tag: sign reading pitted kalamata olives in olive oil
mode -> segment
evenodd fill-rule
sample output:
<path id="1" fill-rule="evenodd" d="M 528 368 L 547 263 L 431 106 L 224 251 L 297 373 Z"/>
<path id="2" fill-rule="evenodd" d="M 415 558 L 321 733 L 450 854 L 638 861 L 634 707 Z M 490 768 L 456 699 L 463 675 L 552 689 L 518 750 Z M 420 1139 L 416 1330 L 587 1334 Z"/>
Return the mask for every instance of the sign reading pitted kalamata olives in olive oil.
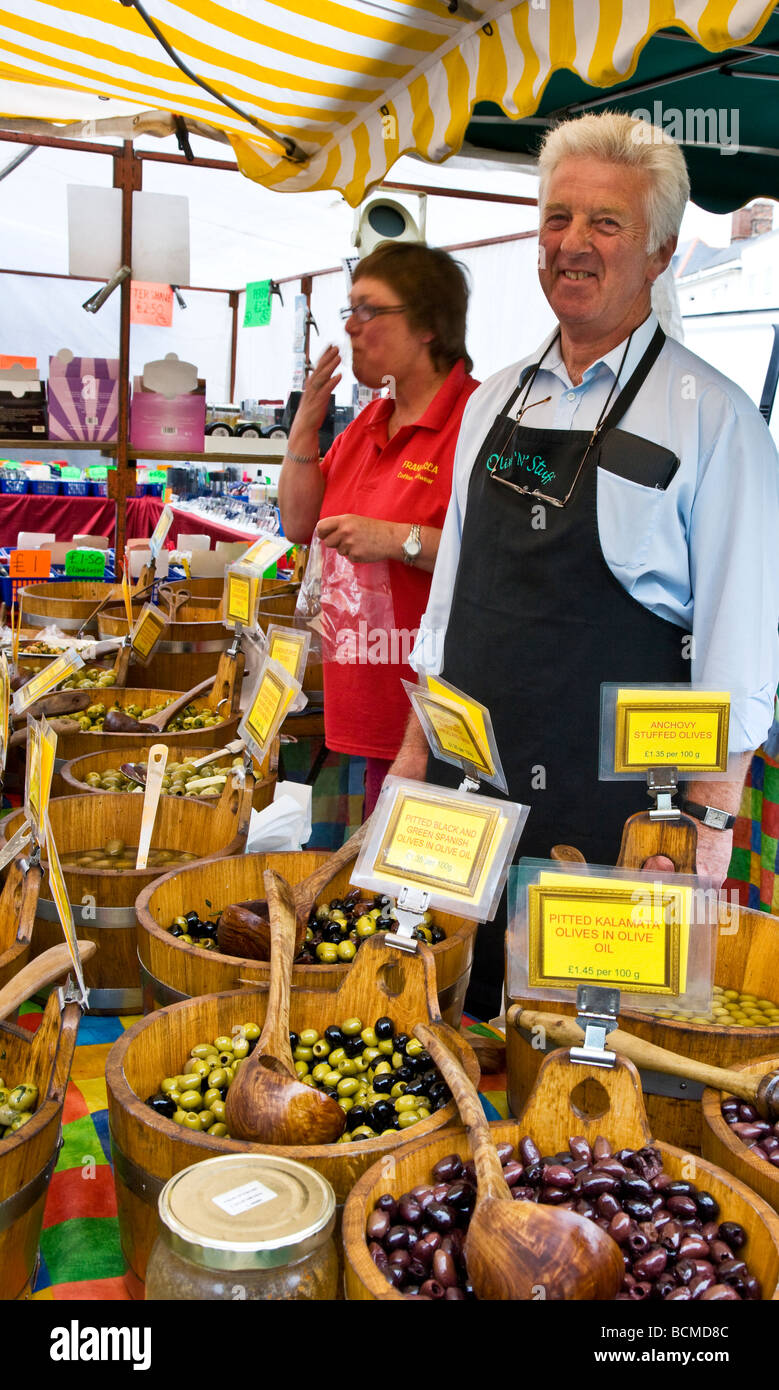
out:
<path id="1" fill-rule="evenodd" d="M 478 781 L 486 781 L 507 792 L 507 786 L 501 765 L 490 717 L 487 708 L 440 678 L 423 673 L 417 686 L 407 681 L 402 682 L 424 731 L 434 756 L 462 769 L 464 774 Z"/>
<path id="2" fill-rule="evenodd" d="M 603 879 L 541 872 L 538 883 L 528 888 L 529 985 L 574 986 L 585 981 L 614 986 L 632 993 L 677 996 L 686 992 L 692 888 L 632 879 Z"/>
<path id="3" fill-rule="evenodd" d="M 62 927 L 83 1002 L 87 1001 L 87 992 L 75 929 L 72 907 L 70 903 L 57 849 L 47 814 L 44 827 L 46 837 L 49 881 L 53 898 Z"/>
<path id="4" fill-rule="evenodd" d="M 73 648 L 69 648 L 62 656 L 55 659 L 46 668 L 35 675 L 15 693 L 13 700 L 13 708 L 16 715 L 22 714 L 37 700 L 54 689 L 73 673 L 84 665 L 83 659 Z"/>
<path id="5" fill-rule="evenodd" d="M 167 624 L 167 619 L 161 610 L 151 603 L 146 603 L 143 608 L 136 622 L 131 635 L 131 645 L 133 652 L 143 665 L 148 665 Z"/>
<path id="6" fill-rule="evenodd" d="M 271 743 L 275 737 L 294 699 L 301 689 L 300 685 L 279 662 L 266 655 L 260 668 L 248 710 L 238 727 L 238 734 L 246 744 L 252 755 L 260 764 L 264 761 Z"/>
<path id="7" fill-rule="evenodd" d="M 297 680 L 302 683 L 306 667 L 307 657 L 311 639 L 311 631 L 287 628 L 271 623 L 267 629 L 268 654 Z"/>
<path id="8" fill-rule="evenodd" d="M 416 885 L 429 893 L 431 905 L 484 921 L 494 915 L 512 856 L 528 813 L 528 807 L 487 797 L 456 793 L 444 788 L 389 776 L 385 781 L 372 821 L 372 829 L 359 855 L 352 877 L 353 884 L 396 895 L 405 885 Z"/>
<path id="9" fill-rule="evenodd" d="M 696 689 L 686 686 L 651 687 L 647 686 L 625 687 L 608 682 L 602 688 L 601 717 L 601 778 L 606 780 L 623 775 L 643 778 L 650 767 L 674 767 L 680 772 L 708 775 L 727 773 L 730 692 Z"/>

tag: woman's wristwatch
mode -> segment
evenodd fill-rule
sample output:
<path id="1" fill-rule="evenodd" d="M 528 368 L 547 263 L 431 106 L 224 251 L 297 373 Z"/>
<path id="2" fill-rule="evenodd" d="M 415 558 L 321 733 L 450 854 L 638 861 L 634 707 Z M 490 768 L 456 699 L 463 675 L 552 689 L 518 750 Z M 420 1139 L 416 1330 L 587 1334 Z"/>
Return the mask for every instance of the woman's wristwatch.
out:
<path id="1" fill-rule="evenodd" d="M 707 827 L 722 831 L 731 829 L 735 826 L 736 816 L 718 808 L 689 801 L 683 801 L 682 808 L 684 812 L 698 820 Z"/>
<path id="2" fill-rule="evenodd" d="M 418 558 L 422 550 L 421 535 L 421 526 L 415 522 L 411 527 L 410 533 L 401 546 L 405 563 L 413 566 Z"/>

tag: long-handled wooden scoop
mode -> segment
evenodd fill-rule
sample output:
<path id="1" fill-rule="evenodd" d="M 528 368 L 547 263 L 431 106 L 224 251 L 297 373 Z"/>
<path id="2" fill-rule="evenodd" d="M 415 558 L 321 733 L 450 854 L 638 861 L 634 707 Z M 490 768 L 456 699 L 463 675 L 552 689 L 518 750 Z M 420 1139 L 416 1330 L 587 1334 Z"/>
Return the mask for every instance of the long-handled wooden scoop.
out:
<path id="1" fill-rule="evenodd" d="M 666 1049 L 620 1029 L 616 1029 L 607 1034 L 606 1047 L 619 1055 L 625 1057 L 639 1067 L 649 1068 L 725 1091 L 754 1105 L 763 1119 L 773 1122 L 779 1119 L 779 1069 L 761 1076 L 714 1066 Z M 506 1026 L 527 1031 L 543 1027 L 549 1041 L 560 1047 L 581 1046 L 584 1032 L 572 1017 L 522 1009 L 520 1005 L 513 1005 L 506 1014 Z"/>
<path id="2" fill-rule="evenodd" d="M 194 761 L 192 765 L 196 770 L 229 755 L 241 752 L 245 746 L 241 740 L 234 740 L 221 748 L 213 750 L 205 756 Z M 145 787 L 147 778 L 147 763 L 132 763 L 128 762 L 120 765 L 120 770 L 128 779 L 136 782 L 139 786 Z"/>
<path id="3" fill-rule="evenodd" d="M 141 823 L 135 869 L 140 870 L 147 867 L 148 857 L 159 801 L 162 790 L 162 783 L 168 756 L 168 746 L 164 744 L 154 744 L 149 751 L 148 762 L 148 775 L 146 781 L 142 810 Z"/>
<path id="4" fill-rule="evenodd" d="M 268 918 L 268 904 L 263 900 L 251 900 L 244 903 L 229 905 L 222 911 L 217 932 L 218 947 L 223 953 L 250 959 L 269 960 L 271 933 Z M 355 833 L 318 868 L 291 889 L 296 919 L 295 954 L 299 951 L 304 939 L 310 913 L 316 898 L 340 871 L 355 859 L 371 827 L 372 817 L 368 818 Z"/>
<path id="5" fill-rule="evenodd" d="M 478 1298 L 497 1301 L 538 1299 L 542 1294 L 548 1300 L 609 1300 L 615 1297 L 624 1279 L 624 1261 L 617 1243 L 591 1220 L 575 1213 L 527 1201 L 514 1201 L 503 1177 L 501 1164 L 475 1088 L 433 1028 L 421 1023 L 413 1029 L 447 1082 L 467 1131 L 477 1179 L 477 1198 L 465 1240 L 465 1253 L 470 1281 Z"/>
<path id="6" fill-rule="evenodd" d="M 290 887 L 281 876 L 267 869 L 263 876 L 271 923 L 270 976 L 266 1018 L 257 1047 L 242 1063 L 227 1093 L 225 1120 L 231 1137 L 258 1143 L 280 1145 L 317 1145 L 335 1142 L 345 1129 L 346 1115 L 339 1105 L 324 1093 L 297 1080 L 289 1042 L 289 1006 L 295 930 L 295 911 Z"/>
<path id="7" fill-rule="evenodd" d="M 44 987 L 56 980 L 71 968 L 72 963 L 68 947 L 63 943 L 48 949 L 27 964 L 9 981 L 0 990 L 0 1020 L 7 1018 L 14 1010 Z M 79 952 L 82 964 L 91 959 L 97 948 L 96 943 L 79 939 Z"/>
<path id="8" fill-rule="evenodd" d="M 179 696 L 156 714 L 139 721 L 121 711 L 109 710 L 105 717 L 103 728 L 106 733 L 119 733 L 130 732 L 145 733 L 149 731 L 162 732 L 169 721 L 191 701 L 213 687 L 214 677 L 208 677 L 195 687 Z"/>

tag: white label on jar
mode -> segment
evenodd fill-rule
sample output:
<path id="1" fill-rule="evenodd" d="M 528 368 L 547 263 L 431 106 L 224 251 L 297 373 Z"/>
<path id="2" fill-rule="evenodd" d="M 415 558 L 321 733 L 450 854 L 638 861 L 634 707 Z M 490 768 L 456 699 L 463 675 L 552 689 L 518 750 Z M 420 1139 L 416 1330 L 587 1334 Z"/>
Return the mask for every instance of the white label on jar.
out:
<path id="1" fill-rule="evenodd" d="M 279 1194 L 255 1180 L 229 1190 L 212 1199 L 214 1203 L 227 1213 L 231 1215 L 240 1214 L 256 1206 L 274 1199 Z"/>

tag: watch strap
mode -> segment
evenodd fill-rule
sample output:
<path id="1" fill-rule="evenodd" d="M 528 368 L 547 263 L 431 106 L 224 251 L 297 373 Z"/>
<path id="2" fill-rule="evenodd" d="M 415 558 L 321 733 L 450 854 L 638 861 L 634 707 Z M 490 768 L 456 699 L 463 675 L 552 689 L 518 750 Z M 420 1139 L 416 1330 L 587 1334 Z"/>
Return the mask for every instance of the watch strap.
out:
<path id="1" fill-rule="evenodd" d="M 737 817 L 718 808 L 685 800 L 682 804 L 684 811 L 710 828 L 721 830 L 729 830 L 733 828 Z"/>

